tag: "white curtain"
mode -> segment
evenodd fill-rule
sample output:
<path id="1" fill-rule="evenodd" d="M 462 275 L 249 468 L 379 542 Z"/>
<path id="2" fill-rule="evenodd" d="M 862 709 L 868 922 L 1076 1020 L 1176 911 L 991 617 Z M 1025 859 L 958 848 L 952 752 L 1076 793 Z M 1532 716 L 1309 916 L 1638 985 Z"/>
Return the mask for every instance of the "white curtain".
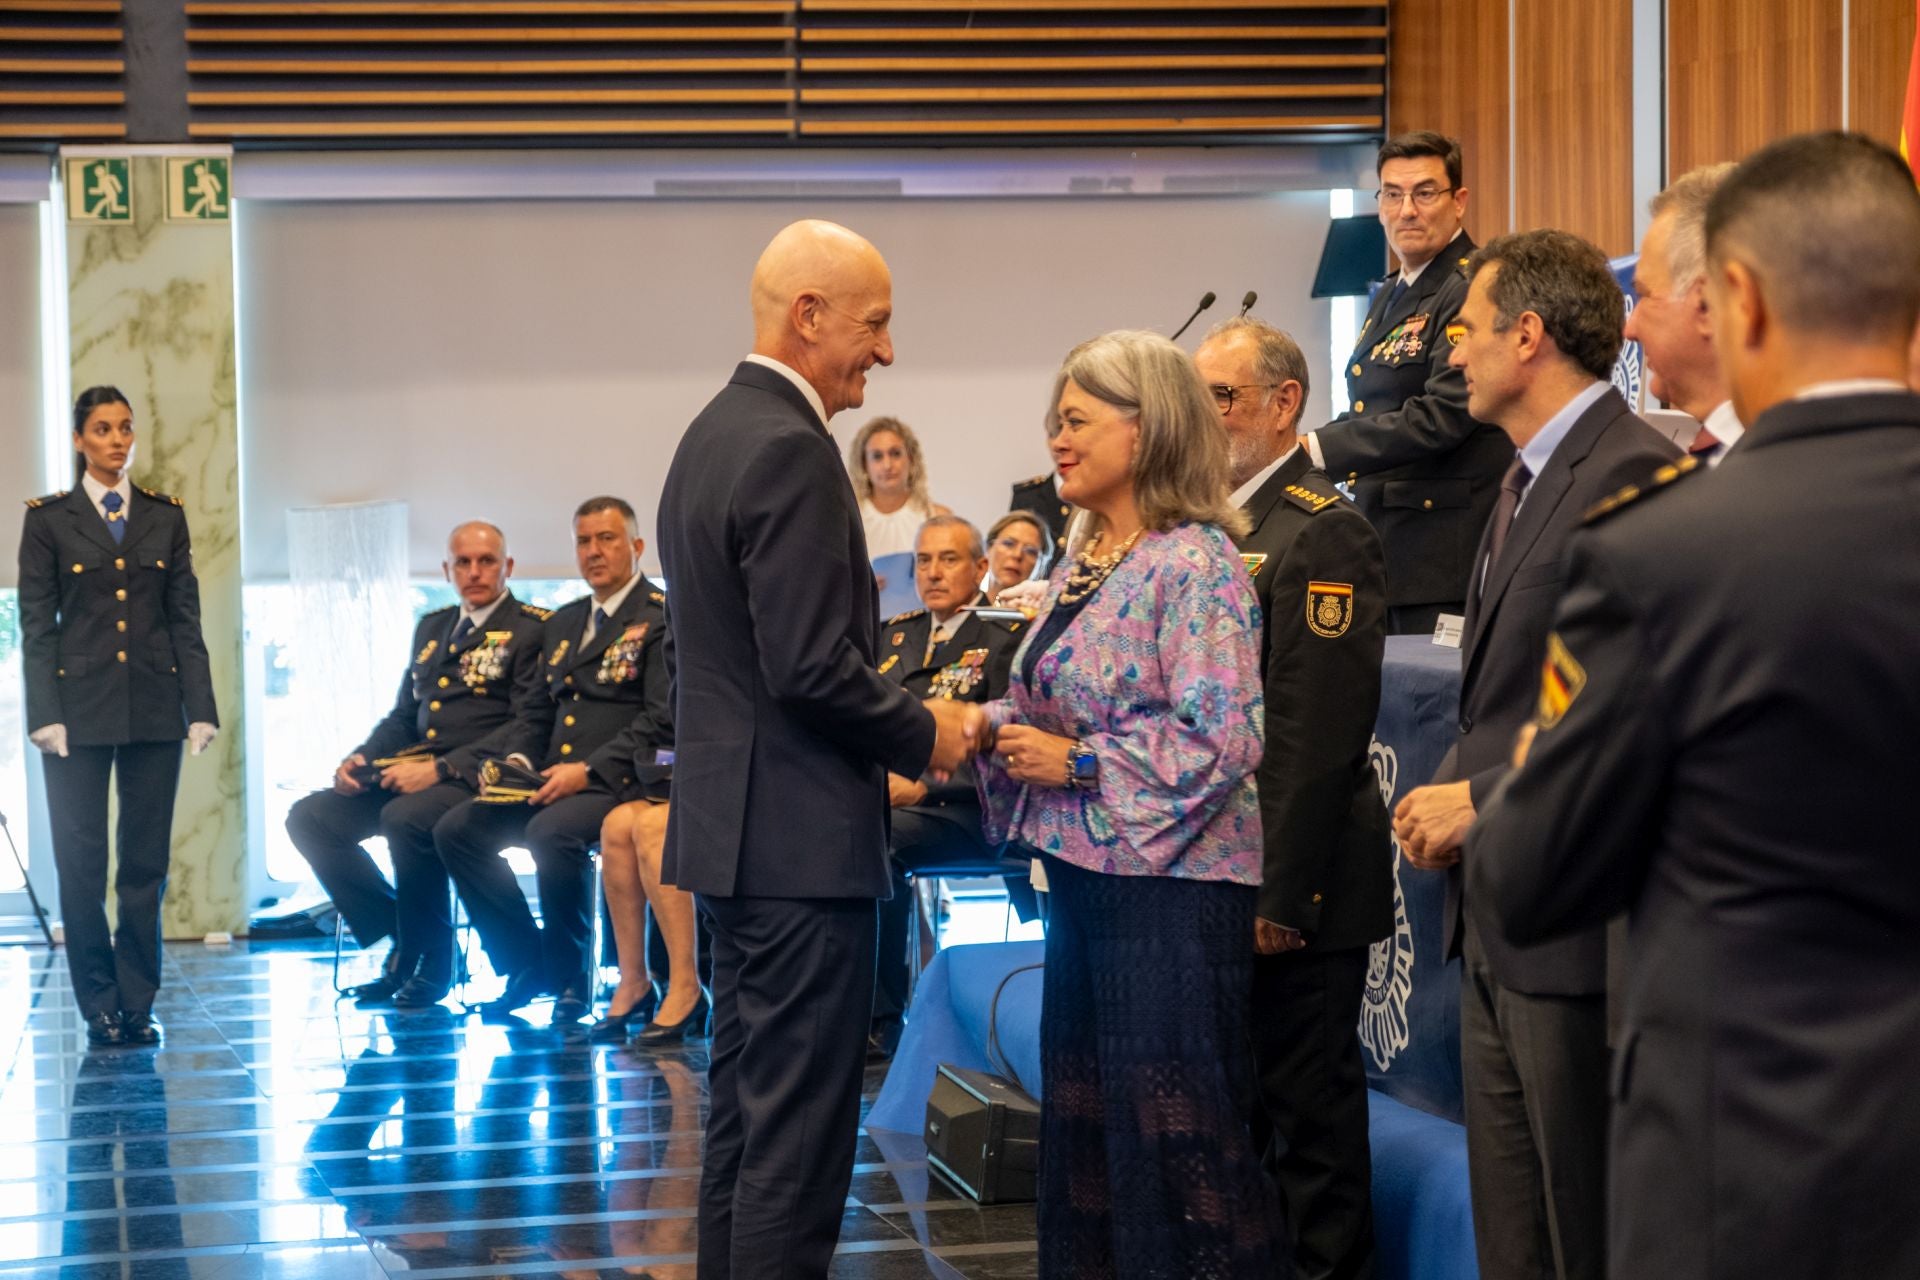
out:
<path id="1" fill-rule="evenodd" d="M 408 510 L 405 502 L 387 501 L 288 510 L 287 544 L 297 623 L 291 632 L 291 667 L 298 673 L 289 690 L 301 731 L 296 742 L 274 745 L 294 757 L 291 776 L 327 779 L 342 756 L 365 736 L 370 726 L 390 709 L 412 628 L 407 556 Z"/>

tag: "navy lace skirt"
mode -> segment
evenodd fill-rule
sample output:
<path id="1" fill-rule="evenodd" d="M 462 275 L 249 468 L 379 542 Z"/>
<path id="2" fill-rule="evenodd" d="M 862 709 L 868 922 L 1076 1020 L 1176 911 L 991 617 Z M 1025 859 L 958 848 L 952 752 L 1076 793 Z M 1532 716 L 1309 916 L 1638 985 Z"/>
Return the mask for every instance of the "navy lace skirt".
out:
<path id="1" fill-rule="evenodd" d="M 1038 1215 L 1040 1275 L 1045 1280 L 1267 1280 L 1287 1274 L 1280 1207 L 1252 1146 L 1248 1124 L 1255 1084 L 1248 1028 L 1256 890 L 1248 886 L 1162 877 L 1124 877 L 1088 872 L 1048 856 L 1045 861 L 1051 896 L 1042 1020 L 1043 1101 Z"/>

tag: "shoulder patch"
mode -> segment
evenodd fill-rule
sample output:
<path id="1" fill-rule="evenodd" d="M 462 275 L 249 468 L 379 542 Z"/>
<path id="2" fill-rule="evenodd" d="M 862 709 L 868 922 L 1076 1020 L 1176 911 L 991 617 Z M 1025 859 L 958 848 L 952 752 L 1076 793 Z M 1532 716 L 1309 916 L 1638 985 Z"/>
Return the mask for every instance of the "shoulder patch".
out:
<path id="1" fill-rule="evenodd" d="M 917 608 L 899 614 L 887 619 L 883 625 L 890 626 L 896 625 L 924 615 L 927 611 L 923 608 Z"/>
<path id="2" fill-rule="evenodd" d="M 179 507 L 183 505 L 179 498 L 142 486 L 135 486 L 141 493 L 154 500 L 168 503 L 174 506 Z"/>
<path id="3" fill-rule="evenodd" d="M 1340 495 L 1328 484 L 1323 487 L 1310 484 L 1295 483 L 1287 485 L 1284 492 L 1289 501 L 1311 514 L 1315 514 L 1342 501 Z M 1310 482 L 1313 477 L 1306 477 Z"/>
<path id="4" fill-rule="evenodd" d="M 62 490 L 51 494 L 32 498 L 26 500 L 26 506 L 30 508 L 36 508 L 59 501 L 67 496 L 70 491 Z"/>
<path id="5" fill-rule="evenodd" d="M 1645 484 L 1627 486 L 1588 509 L 1583 518 L 1583 523 L 1596 523 L 1650 494 L 1668 487 L 1680 479 L 1701 469 L 1700 458 L 1695 455 L 1688 455 L 1658 469 Z"/>
<path id="6" fill-rule="evenodd" d="M 552 617 L 554 611 L 521 601 L 519 606 L 522 615 L 544 622 Z"/>

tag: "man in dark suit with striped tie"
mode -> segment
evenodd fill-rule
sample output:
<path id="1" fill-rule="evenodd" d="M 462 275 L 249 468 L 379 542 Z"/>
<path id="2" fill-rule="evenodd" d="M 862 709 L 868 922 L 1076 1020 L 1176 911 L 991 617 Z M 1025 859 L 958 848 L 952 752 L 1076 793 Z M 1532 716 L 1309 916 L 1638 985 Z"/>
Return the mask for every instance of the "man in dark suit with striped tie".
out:
<path id="1" fill-rule="evenodd" d="M 1465 1106 L 1477 1252 L 1483 1280 L 1599 1280 L 1605 1273 L 1606 977 L 1604 925 L 1538 947 L 1511 947 L 1472 899 L 1462 900 L 1461 845 L 1476 813 L 1505 773 L 1513 738 L 1533 712 L 1549 625 L 1561 592 L 1566 543 L 1590 506 L 1680 456 L 1673 444 L 1633 414 L 1607 380 L 1620 347 L 1624 300 L 1601 250 L 1566 232 L 1538 231 L 1499 238 L 1476 253 L 1453 361 L 1464 372 L 1474 417 L 1500 424 L 1515 447 L 1481 546 L 1467 607 L 1458 738 L 1430 785 L 1411 791 L 1396 808 L 1395 828 L 1410 864 L 1447 873 L 1446 954 L 1463 956 L 1461 1028 Z"/>
<path id="2" fill-rule="evenodd" d="M 1624 338 L 1640 343 L 1649 373 L 1648 396 L 1694 418 L 1700 425 L 1687 450 L 1711 467 L 1744 432 L 1732 403 L 1731 390 L 1713 349 L 1712 324 L 1706 293 L 1705 221 L 1708 203 L 1733 165 L 1726 163 L 1692 170 L 1654 197 L 1648 206 L 1651 217 L 1635 268 L 1633 285 L 1636 301 L 1626 317 Z"/>

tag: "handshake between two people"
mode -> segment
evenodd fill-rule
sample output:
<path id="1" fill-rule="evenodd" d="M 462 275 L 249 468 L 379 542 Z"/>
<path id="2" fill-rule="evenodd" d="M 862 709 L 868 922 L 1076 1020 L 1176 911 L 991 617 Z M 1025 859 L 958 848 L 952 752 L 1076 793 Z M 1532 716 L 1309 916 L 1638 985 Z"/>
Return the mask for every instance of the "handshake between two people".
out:
<path id="1" fill-rule="evenodd" d="M 1069 786 L 1076 741 L 1023 724 L 1011 724 L 995 729 L 981 704 L 934 698 L 925 703 L 936 724 L 936 742 L 926 775 L 937 782 L 945 782 L 970 755 L 996 753 L 1010 777 L 1025 784 L 1055 787 Z"/>

